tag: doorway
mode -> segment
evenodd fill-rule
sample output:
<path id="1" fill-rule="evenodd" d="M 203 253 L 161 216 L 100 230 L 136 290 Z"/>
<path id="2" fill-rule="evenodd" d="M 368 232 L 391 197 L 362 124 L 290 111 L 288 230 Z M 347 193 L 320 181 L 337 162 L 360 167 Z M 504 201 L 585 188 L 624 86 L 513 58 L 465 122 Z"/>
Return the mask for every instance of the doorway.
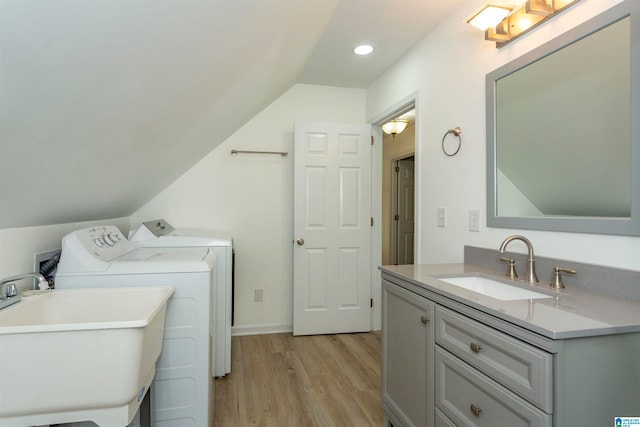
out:
<path id="1" fill-rule="evenodd" d="M 414 240 L 415 230 L 414 220 L 415 210 L 415 110 L 411 109 L 398 117 L 409 121 L 407 128 L 401 133 L 394 135 L 383 134 L 382 173 L 382 260 L 382 265 L 405 264 L 413 264 L 415 256 L 414 252 L 415 244 Z"/>
<path id="2" fill-rule="evenodd" d="M 417 120 L 419 110 L 418 93 L 413 93 L 388 108 L 377 117 L 371 120 L 374 139 L 373 176 L 373 208 L 372 212 L 375 219 L 372 223 L 373 238 L 371 255 L 372 259 L 372 322 L 375 330 L 380 330 L 382 321 L 380 308 L 382 303 L 381 274 L 378 266 L 391 264 L 391 235 L 392 225 L 391 182 L 393 162 L 408 157 L 414 156 L 414 165 L 415 184 L 413 205 L 414 209 L 414 236 L 413 255 L 414 263 L 420 261 L 420 241 L 421 219 L 415 213 L 419 212 L 420 200 L 420 161 L 421 155 L 420 148 L 416 143 L 419 139 Z M 406 117 L 409 121 L 407 128 L 394 136 L 384 133 L 381 127 L 388 121 Z"/>

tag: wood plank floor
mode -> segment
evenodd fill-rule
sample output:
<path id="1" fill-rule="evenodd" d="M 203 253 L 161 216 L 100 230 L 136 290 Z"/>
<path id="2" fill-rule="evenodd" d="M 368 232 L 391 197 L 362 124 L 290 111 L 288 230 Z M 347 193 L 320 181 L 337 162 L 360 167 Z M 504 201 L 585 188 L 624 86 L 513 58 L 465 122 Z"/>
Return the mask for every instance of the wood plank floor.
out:
<path id="1" fill-rule="evenodd" d="M 383 426 L 383 413 L 380 401 L 381 373 L 381 345 L 379 332 L 295 337 L 290 334 L 276 334 L 232 337 L 232 372 L 226 376 L 215 380 L 215 396 L 214 427 L 275 426 L 320 426 L 324 427 L 335 426 Z"/>

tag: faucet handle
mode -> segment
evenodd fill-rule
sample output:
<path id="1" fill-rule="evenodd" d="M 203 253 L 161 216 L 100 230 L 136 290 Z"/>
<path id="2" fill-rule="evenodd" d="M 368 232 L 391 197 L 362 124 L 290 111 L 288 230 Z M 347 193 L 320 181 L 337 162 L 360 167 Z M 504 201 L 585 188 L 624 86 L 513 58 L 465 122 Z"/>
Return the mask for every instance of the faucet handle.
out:
<path id="1" fill-rule="evenodd" d="M 553 279 L 549 286 L 556 289 L 561 289 L 565 288 L 564 283 L 563 285 L 561 274 L 563 273 L 572 274 L 576 274 L 576 270 L 568 268 L 558 267 L 553 267 Z"/>
<path id="2" fill-rule="evenodd" d="M 500 261 L 508 263 L 509 269 L 508 274 L 507 272 L 506 276 L 512 279 L 514 279 L 518 278 L 517 271 L 516 273 L 515 263 L 514 259 L 509 258 L 505 257 L 500 257 L 499 259 Z"/>
<path id="3" fill-rule="evenodd" d="M 9 283 L 11 284 L 7 284 L 6 294 L 8 298 L 12 298 L 18 296 L 17 287 L 15 283 Z"/>
<path id="4" fill-rule="evenodd" d="M 8 283 L 1 286 L 0 299 L 7 299 L 12 298 L 18 295 L 17 288 L 15 283 Z"/>

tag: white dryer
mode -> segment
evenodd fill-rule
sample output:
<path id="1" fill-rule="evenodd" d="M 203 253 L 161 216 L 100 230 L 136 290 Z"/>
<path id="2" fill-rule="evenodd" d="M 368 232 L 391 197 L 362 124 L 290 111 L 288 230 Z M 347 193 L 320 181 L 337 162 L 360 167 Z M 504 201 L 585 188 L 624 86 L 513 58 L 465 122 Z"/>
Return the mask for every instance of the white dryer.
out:
<path id="1" fill-rule="evenodd" d="M 223 231 L 205 229 L 183 228 L 176 229 L 162 219 L 158 219 L 145 222 L 129 234 L 129 241 L 139 248 L 181 248 L 192 247 L 209 248 L 216 254 L 216 263 L 214 301 L 215 322 L 214 347 L 216 354 L 214 376 L 221 377 L 231 372 L 231 329 L 233 322 L 233 307 L 234 265 L 233 242 L 231 233 Z"/>
<path id="2" fill-rule="evenodd" d="M 140 249 L 131 244 L 116 227 L 102 226 L 78 230 L 65 236 L 62 242 L 62 252 L 55 279 L 56 288 L 111 287 L 169 285 L 175 287 L 175 293 L 168 301 L 162 352 L 156 366 L 156 375 L 151 387 L 151 424 L 169 427 L 212 426 L 214 396 L 213 379 L 214 353 L 211 348 L 213 344 L 214 318 L 212 314 L 212 299 L 214 286 L 215 256 L 208 248 L 183 248 L 179 249 L 151 248 Z"/>

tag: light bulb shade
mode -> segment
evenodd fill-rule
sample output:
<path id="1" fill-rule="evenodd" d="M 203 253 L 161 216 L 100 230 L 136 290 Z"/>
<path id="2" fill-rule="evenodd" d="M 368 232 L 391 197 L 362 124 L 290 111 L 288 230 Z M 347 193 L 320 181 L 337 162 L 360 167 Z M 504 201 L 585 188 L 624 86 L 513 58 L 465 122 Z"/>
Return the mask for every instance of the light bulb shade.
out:
<path id="1" fill-rule="evenodd" d="M 483 31 L 489 28 L 492 28 L 499 24 L 513 9 L 513 8 L 507 6 L 499 5 L 487 4 L 477 11 L 466 20 L 467 23 Z"/>
<path id="2" fill-rule="evenodd" d="M 389 134 L 394 136 L 402 132 L 407 128 L 410 121 L 406 120 L 395 119 L 383 124 L 382 129 L 386 134 Z"/>
<path id="3" fill-rule="evenodd" d="M 497 42 L 495 47 L 501 47 L 552 17 L 557 13 L 581 0 L 512 0 L 522 4 L 511 6 L 507 5 L 487 4 L 468 18 L 465 22 L 485 31 L 485 39 Z"/>

